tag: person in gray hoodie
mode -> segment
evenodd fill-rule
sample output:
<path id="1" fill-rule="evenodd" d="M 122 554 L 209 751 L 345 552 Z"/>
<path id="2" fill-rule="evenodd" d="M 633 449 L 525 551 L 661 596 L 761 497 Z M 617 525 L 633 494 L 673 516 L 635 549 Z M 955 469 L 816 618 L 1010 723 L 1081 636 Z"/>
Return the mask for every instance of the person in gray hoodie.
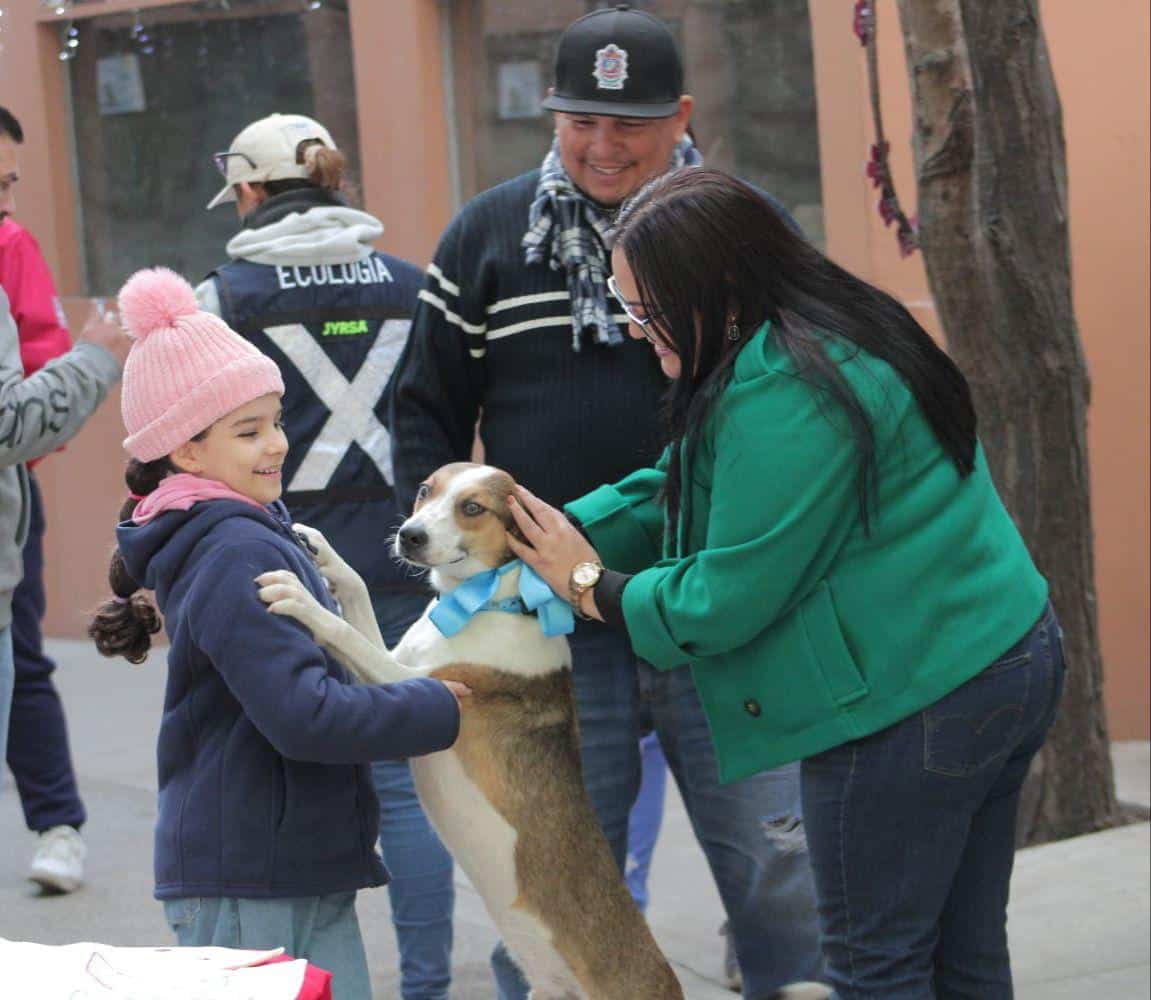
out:
<path id="1" fill-rule="evenodd" d="M 6 745 L 14 673 L 11 642 L 11 596 L 22 575 L 22 548 L 28 527 L 29 491 L 26 462 L 58 448 L 76 434 L 108 394 L 110 387 L 118 380 L 130 342 L 111 315 L 85 326 L 84 337 L 67 353 L 47 363 L 40 371 L 25 380 L 20 356 L 18 334 L 6 294 L 0 288 L 0 746 Z"/>

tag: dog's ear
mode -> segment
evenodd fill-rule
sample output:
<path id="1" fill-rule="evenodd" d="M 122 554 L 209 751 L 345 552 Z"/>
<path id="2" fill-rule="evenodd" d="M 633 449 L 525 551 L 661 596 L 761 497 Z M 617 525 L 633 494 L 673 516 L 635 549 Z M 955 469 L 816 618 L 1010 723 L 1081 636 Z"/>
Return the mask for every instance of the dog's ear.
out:
<path id="1" fill-rule="evenodd" d="M 515 520 L 508 502 L 509 498 L 514 494 L 516 487 L 515 481 L 509 475 L 501 472 L 497 477 L 494 484 L 493 495 L 497 501 L 496 510 L 501 521 L 508 533 L 521 542 L 526 541 Z"/>
<path id="2" fill-rule="evenodd" d="M 502 522 L 509 535 L 521 542 L 527 542 L 521 531 L 512 513 L 508 500 L 514 490 L 514 489 L 502 494 L 499 515 Z"/>
<path id="3" fill-rule="evenodd" d="M 526 544 L 526 540 L 511 515 L 509 510 L 506 516 L 502 518 L 508 536 L 513 537 L 518 541 Z M 502 562 L 509 562 L 517 558 L 509 545 L 505 543 Z"/>

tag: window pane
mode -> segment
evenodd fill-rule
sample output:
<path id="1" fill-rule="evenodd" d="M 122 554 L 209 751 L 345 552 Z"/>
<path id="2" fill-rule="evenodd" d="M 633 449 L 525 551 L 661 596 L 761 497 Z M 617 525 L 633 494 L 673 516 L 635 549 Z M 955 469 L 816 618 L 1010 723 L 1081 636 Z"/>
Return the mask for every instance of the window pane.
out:
<path id="1" fill-rule="evenodd" d="M 111 295 L 136 268 L 163 263 L 196 281 L 225 259 L 224 244 L 239 229 L 235 209 L 229 205 L 207 212 L 204 207 L 224 182 L 210 160 L 248 123 L 273 112 L 301 113 L 321 120 L 348 157 L 352 174 L 359 175 L 354 86 L 347 12 L 330 3 L 311 11 L 297 0 L 232 0 L 227 4 L 192 3 L 77 21 L 75 57 L 68 61 L 72 92 L 76 163 L 81 198 L 88 295 Z"/>
<path id="2" fill-rule="evenodd" d="M 684 58 L 687 91 L 695 98 L 693 129 L 706 163 L 736 174 L 768 190 L 790 209 L 811 238 L 822 244 L 823 234 L 816 107 L 808 0 L 642 0 L 632 5 L 650 11 L 668 24 L 678 40 Z M 453 28 L 453 74 L 456 86 L 462 188 L 465 198 L 540 164 L 551 138 L 551 116 L 537 106 L 550 82 L 556 39 L 567 23 L 604 4 L 585 0 L 457 0 Z"/>

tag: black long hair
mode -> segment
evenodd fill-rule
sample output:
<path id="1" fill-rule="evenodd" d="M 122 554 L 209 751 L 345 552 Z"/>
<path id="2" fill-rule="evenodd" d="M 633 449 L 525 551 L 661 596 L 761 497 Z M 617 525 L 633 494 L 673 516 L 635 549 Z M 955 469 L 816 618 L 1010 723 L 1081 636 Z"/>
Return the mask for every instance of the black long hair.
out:
<path id="1" fill-rule="evenodd" d="M 945 453 L 964 477 L 973 471 L 976 447 L 976 418 L 968 384 L 956 365 L 896 299 L 837 266 L 791 228 L 765 197 L 748 185 L 720 171 L 684 167 L 653 180 L 624 205 L 616 221 L 615 244 L 631 267 L 646 314 L 659 317 L 660 329 L 682 362 L 682 375 L 670 385 L 664 406 L 670 451 L 665 497 L 669 525 L 674 532 L 679 516 L 682 461 L 730 379 L 739 350 L 765 321 L 802 376 L 845 412 L 858 449 L 857 495 L 861 520 L 868 531 L 877 491 L 874 425 L 862 403 L 822 344 L 828 336 L 837 337 L 890 365 L 908 386 Z M 732 318 L 738 327 L 738 338 L 729 337 Z"/>

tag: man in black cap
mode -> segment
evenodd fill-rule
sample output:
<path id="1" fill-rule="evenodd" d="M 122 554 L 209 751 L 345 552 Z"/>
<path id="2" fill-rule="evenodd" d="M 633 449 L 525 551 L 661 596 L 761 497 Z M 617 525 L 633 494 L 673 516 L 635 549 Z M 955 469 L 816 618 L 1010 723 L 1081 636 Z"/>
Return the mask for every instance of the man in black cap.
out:
<path id="1" fill-rule="evenodd" d="M 624 336 L 626 317 L 606 288 L 610 267 L 607 234 L 615 209 L 645 182 L 669 169 L 702 162 L 687 131 L 693 98 L 683 93 L 682 65 L 673 36 L 661 20 L 624 5 L 591 12 L 567 27 L 558 44 L 554 85 L 543 105 L 555 113 L 555 139 L 541 167 L 473 198 L 440 240 L 390 392 L 396 491 L 402 508 L 410 506 L 421 480 L 443 464 L 470 457 L 477 420 L 487 462 L 505 469 L 550 504 L 560 505 L 655 461 L 661 449 L 660 399 L 667 384 L 646 344 Z M 747 997 L 765 997 L 787 982 L 816 978 L 820 963 L 814 895 L 800 812 L 798 768 L 794 765 L 721 787 L 706 721 L 688 667 L 661 673 L 636 658 L 624 635 L 594 622 L 580 622 L 571 639 L 585 782 L 617 860 L 624 867 L 629 812 L 640 781 L 639 735 L 649 727 L 657 732 L 724 902 Z M 527 986 L 500 946 L 492 963 L 503 1000 L 526 998 Z"/>

